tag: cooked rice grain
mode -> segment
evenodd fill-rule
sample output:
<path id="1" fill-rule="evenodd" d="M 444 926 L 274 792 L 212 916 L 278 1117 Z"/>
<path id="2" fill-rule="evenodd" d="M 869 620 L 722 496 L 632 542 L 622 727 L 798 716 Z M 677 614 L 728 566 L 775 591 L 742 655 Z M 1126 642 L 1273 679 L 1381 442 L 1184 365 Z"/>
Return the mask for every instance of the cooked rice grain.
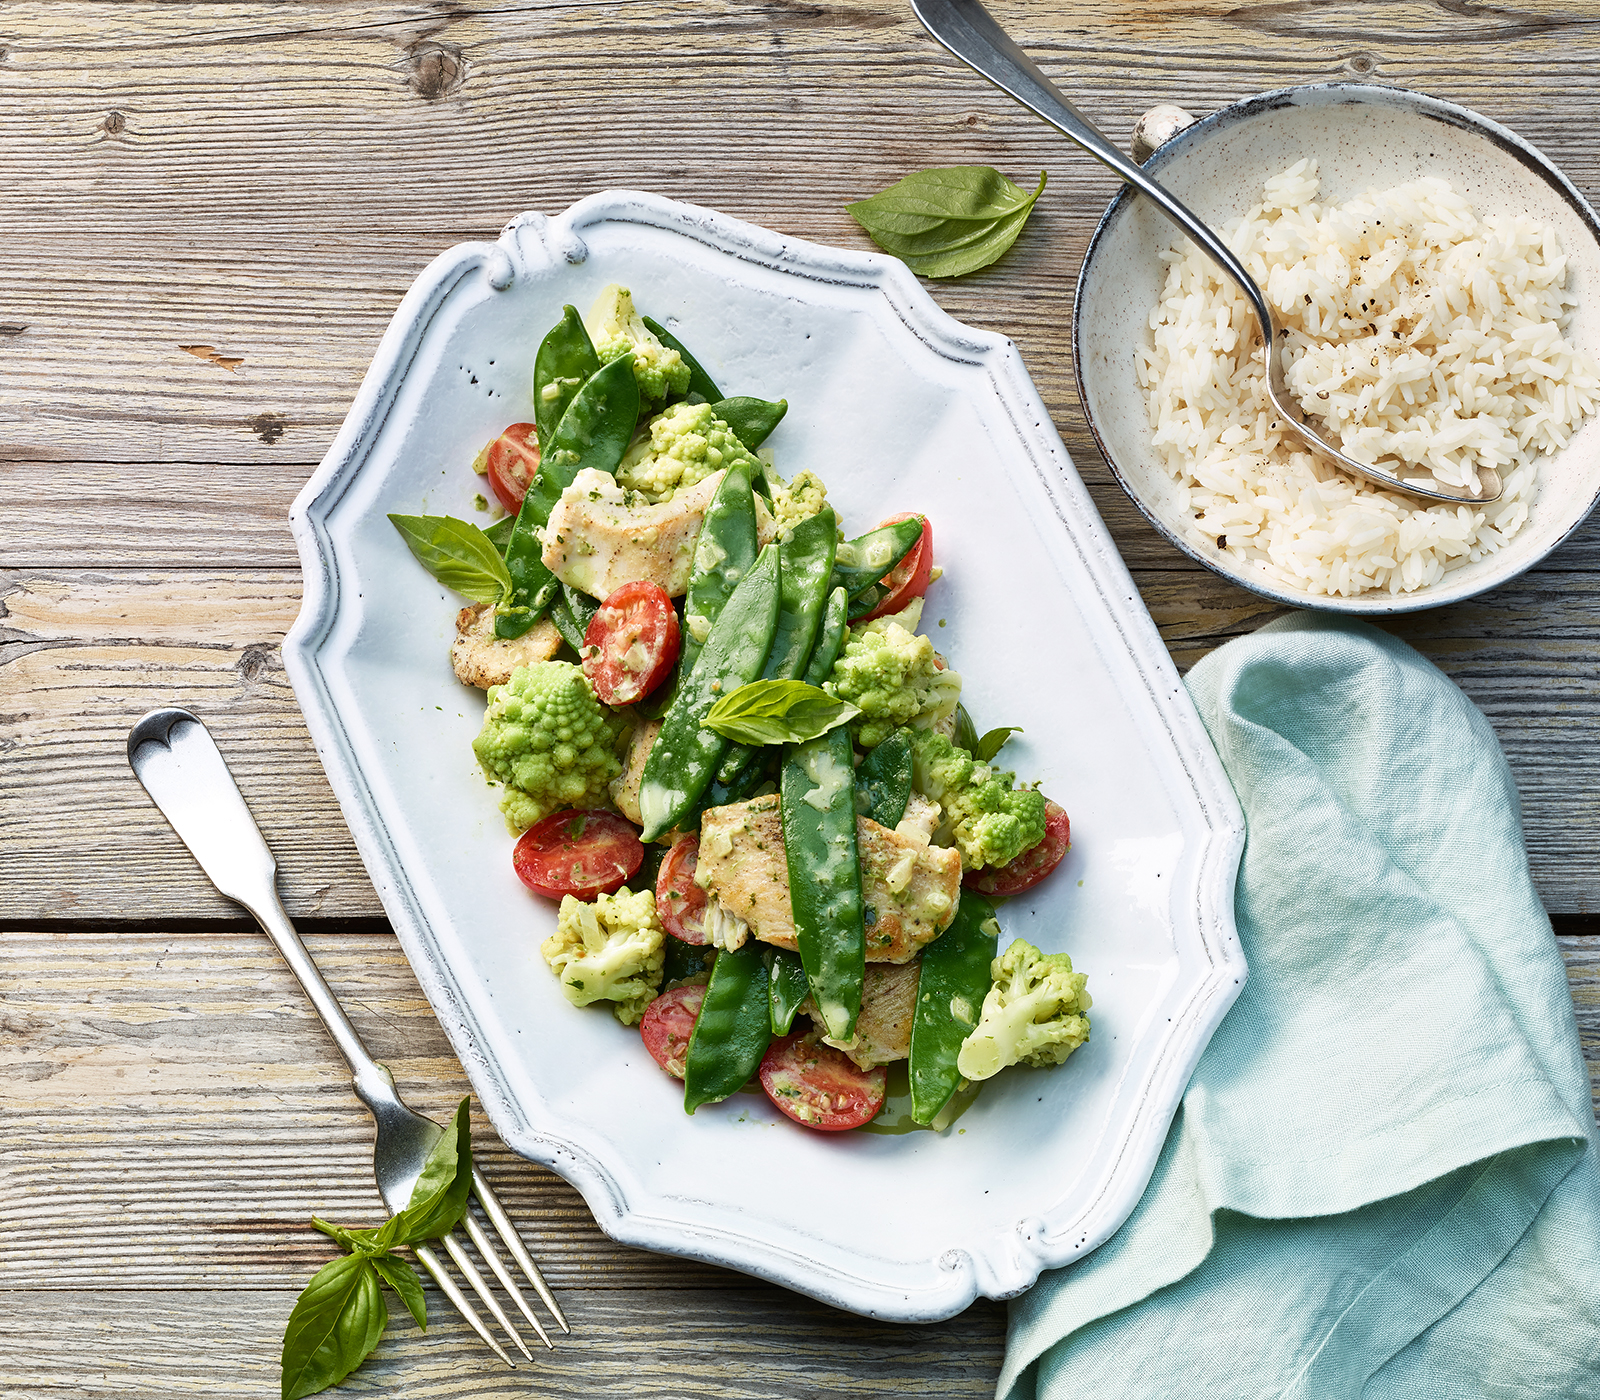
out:
<path id="1" fill-rule="evenodd" d="M 1479 215 L 1446 181 L 1428 177 L 1337 205 L 1319 206 L 1316 163 L 1304 160 L 1265 183 L 1263 203 L 1223 228 L 1226 239 L 1269 298 L 1283 328 L 1288 382 L 1314 425 L 1352 457 L 1393 470 L 1427 468 L 1444 484 L 1469 484 L 1480 464 L 1500 470 L 1505 492 L 1494 504 L 1430 505 L 1348 478 L 1291 445 L 1265 398 L 1263 369 L 1253 354 L 1255 317 L 1242 291 L 1189 242 L 1165 254 L 1167 278 L 1137 362 L 1159 448 L 1175 480 L 1187 488 L 1190 539 L 1210 548 L 1225 536 L 1227 553 L 1269 580 L 1312 594 L 1352 595 L 1377 588 L 1400 594 L 1438 582 L 1450 570 L 1499 549 L 1524 525 L 1536 490 L 1537 458 L 1566 444 L 1579 422 L 1600 404 L 1600 363 L 1568 344 L 1563 329 L 1572 306 L 1565 259 L 1555 234 L 1523 215 Z"/>

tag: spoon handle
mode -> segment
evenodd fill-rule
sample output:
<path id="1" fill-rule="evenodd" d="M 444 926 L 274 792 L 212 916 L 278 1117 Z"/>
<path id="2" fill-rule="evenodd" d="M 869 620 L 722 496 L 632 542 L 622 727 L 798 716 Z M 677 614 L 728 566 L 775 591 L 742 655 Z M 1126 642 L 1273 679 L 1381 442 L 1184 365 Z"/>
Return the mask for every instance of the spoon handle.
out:
<path id="1" fill-rule="evenodd" d="M 1263 327 L 1265 340 L 1271 342 L 1272 315 L 1263 293 L 1232 251 L 1206 223 L 1149 176 L 1078 111 L 1006 33 L 977 0 L 912 0 L 912 9 L 930 34 L 954 55 L 1089 152 L 1149 199 L 1234 279 L 1249 298 Z"/>

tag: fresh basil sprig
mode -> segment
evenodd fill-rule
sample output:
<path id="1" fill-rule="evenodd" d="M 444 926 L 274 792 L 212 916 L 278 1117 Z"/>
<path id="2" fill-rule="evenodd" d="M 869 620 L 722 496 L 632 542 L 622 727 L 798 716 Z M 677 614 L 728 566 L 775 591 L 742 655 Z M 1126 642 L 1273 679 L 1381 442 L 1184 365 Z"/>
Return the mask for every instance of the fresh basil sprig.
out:
<path id="1" fill-rule="evenodd" d="M 987 763 L 996 756 L 1012 734 L 1024 732 L 1020 727 L 999 727 L 989 730 L 978 739 L 972 751 L 974 756 L 978 761 Z"/>
<path id="2" fill-rule="evenodd" d="M 452 1121 L 430 1153 L 407 1207 L 377 1228 L 350 1230 L 313 1217 L 312 1225 L 350 1251 L 321 1268 L 298 1298 L 286 1326 L 282 1352 L 281 1400 L 298 1400 L 338 1384 L 374 1349 L 389 1319 L 379 1281 L 396 1291 L 419 1326 L 426 1329 L 426 1306 L 422 1287 L 411 1266 L 392 1251 L 449 1233 L 466 1209 L 472 1171 L 468 1099 L 463 1099 Z"/>
<path id="3" fill-rule="evenodd" d="M 771 745 L 803 742 L 820 736 L 862 713 L 850 703 L 835 699 L 821 688 L 801 681 L 770 679 L 745 684 L 716 700 L 701 723 L 727 738 L 750 745 Z"/>
<path id="4" fill-rule="evenodd" d="M 477 602 L 498 603 L 510 596 L 512 584 L 510 573 L 494 542 L 479 527 L 449 516 L 416 516 L 393 514 L 388 516 L 420 563 L 445 586 Z"/>
<path id="5" fill-rule="evenodd" d="M 958 277 L 993 263 L 1014 243 L 1048 181 L 1046 171 L 1031 194 L 988 166 L 956 166 L 917 171 L 871 198 L 847 205 L 847 210 L 881 248 L 903 259 L 914 272 L 932 278 Z"/>

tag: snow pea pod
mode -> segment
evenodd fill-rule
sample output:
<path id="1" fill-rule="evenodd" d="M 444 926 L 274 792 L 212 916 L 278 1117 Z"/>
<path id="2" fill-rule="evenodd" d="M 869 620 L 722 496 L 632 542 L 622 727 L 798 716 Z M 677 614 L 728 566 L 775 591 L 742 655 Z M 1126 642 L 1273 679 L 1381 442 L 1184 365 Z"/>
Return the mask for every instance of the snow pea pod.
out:
<path id="1" fill-rule="evenodd" d="M 577 623 L 564 596 L 558 593 L 549 606 L 549 618 L 566 644 L 580 653 L 584 644 L 584 631 Z"/>
<path id="2" fill-rule="evenodd" d="M 686 596 L 677 675 L 681 681 L 690 676 L 711 628 L 739 582 L 750 572 L 758 553 L 756 513 L 748 466 L 736 464 L 727 469 L 702 522 L 697 538 Z"/>
<path id="3" fill-rule="evenodd" d="M 905 520 L 880 527 L 839 546 L 833 577 L 834 584 L 844 586 L 853 598 L 870 588 L 898 565 L 915 546 L 921 537 L 924 522 L 922 516 L 913 516 Z"/>
<path id="4" fill-rule="evenodd" d="M 673 336 L 659 323 L 645 316 L 642 321 L 664 346 L 677 351 L 690 369 L 691 375 L 687 393 L 692 396 L 696 395 L 710 403 L 716 403 L 724 397 L 709 375 L 683 344 Z"/>
<path id="5" fill-rule="evenodd" d="M 963 890 L 954 921 L 921 955 L 917 1000 L 913 1020 L 909 1066 L 913 1121 L 923 1125 L 931 1123 L 961 1084 L 956 1061 L 961 1044 L 977 1024 L 983 1002 L 992 984 L 991 964 L 996 953 L 999 928 L 991 904 L 978 893 Z"/>
<path id="6" fill-rule="evenodd" d="M 768 967 L 761 948 L 750 941 L 738 949 L 718 952 L 689 1044 L 685 1064 L 685 1110 L 692 1114 L 701 1104 L 720 1101 L 744 1086 L 756 1071 L 772 1037 Z"/>
<path id="7" fill-rule="evenodd" d="M 646 842 L 677 825 L 694 809 L 715 773 L 729 742 L 701 723 L 718 697 L 757 678 L 766 659 L 776 621 L 780 589 L 780 565 L 777 547 L 769 545 L 734 591 L 713 624 L 694 670 L 683 677 L 644 765 L 639 800 Z"/>
<path id="8" fill-rule="evenodd" d="M 581 591 L 563 583 L 558 594 L 550 604 L 550 617 L 565 642 L 576 651 L 582 653 L 589 624 L 599 607 L 599 602 Z"/>
<path id="9" fill-rule="evenodd" d="M 633 434 L 639 411 L 639 395 L 630 357 L 624 356 L 592 374 L 575 394 L 550 437 L 541 442 L 541 463 L 528 487 L 507 546 L 505 560 L 513 582 L 512 604 L 496 614 L 496 637 L 518 637 L 536 621 L 556 595 L 558 582 L 543 562 L 540 532 L 561 494 L 581 470 L 592 468 L 611 473 L 618 466 Z"/>
<path id="10" fill-rule="evenodd" d="M 903 819 L 912 786 L 913 762 L 911 742 L 905 730 L 897 730 L 870 751 L 857 769 L 855 780 L 859 798 L 865 799 L 866 815 L 883 826 L 893 828 Z"/>
<path id="11" fill-rule="evenodd" d="M 830 592 L 823 618 L 821 630 L 802 679 L 809 684 L 820 686 L 827 680 L 844 644 L 848 628 L 848 594 L 842 586 L 837 586 Z"/>
<path id="12" fill-rule="evenodd" d="M 831 1038 L 849 1039 L 860 1011 L 865 957 L 864 907 L 857 837 L 851 743 L 847 729 L 841 727 L 791 749 L 786 755 L 781 778 L 781 813 L 797 947 L 821 1017 Z"/>
<path id="13" fill-rule="evenodd" d="M 566 410 L 581 388 L 602 366 L 579 314 L 573 306 L 566 305 L 562 319 L 544 338 L 536 355 L 533 379 L 536 427 L 541 445 L 549 442 Z"/>
<path id="14" fill-rule="evenodd" d="M 779 424 L 787 410 L 787 400 L 773 402 L 742 396 L 715 401 L 712 406 L 716 416 L 730 427 L 743 445 L 752 452 L 766 440 Z"/>
<path id="15" fill-rule="evenodd" d="M 797 679 L 813 649 L 825 609 L 837 535 L 834 511 L 826 505 L 818 514 L 798 523 L 779 547 L 782 567 L 779 613 L 771 649 L 760 679 Z M 730 785 L 754 759 L 758 749 L 744 744 L 733 744 L 718 771 L 718 781 Z"/>
<path id="16" fill-rule="evenodd" d="M 775 1036 L 788 1034 L 794 1017 L 811 990 L 798 954 L 785 949 L 769 948 L 767 952 L 769 969 L 769 991 L 771 1032 Z"/>
<path id="17" fill-rule="evenodd" d="M 484 533 L 499 552 L 503 558 L 516 523 L 516 516 L 508 515 L 484 529 Z"/>

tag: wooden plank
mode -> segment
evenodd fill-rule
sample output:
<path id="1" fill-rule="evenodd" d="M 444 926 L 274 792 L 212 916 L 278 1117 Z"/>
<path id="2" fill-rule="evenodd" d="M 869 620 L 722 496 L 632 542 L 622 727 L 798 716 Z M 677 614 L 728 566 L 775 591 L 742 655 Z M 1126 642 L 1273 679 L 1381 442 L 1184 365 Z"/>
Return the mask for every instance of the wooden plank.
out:
<path id="1" fill-rule="evenodd" d="M 203 881 L 186 852 L 127 772 L 124 751 L 127 728 L 138 714 L 162 704 L 185 704 L 211 722 L 280 862 L 285 899 L 296 916 L 375 916 L 381 913 L 306 734 L 276 650 L 299 607 L 297 572 L 26 571 L 2 577 L 0 741 L 8 755 L 0 774 L 0 840 L 8 872 L 0 894 L 0 918 L 15 920 L 221 917 L 236 912 Z M 1535 883 L 1554 914 L 1594 914 L 1600 894 L 1600 858 L 1591 793 L 1600 789 L 1600 678 L 1593 661 L 1600 634 L 1600 574 L 1554 570 L 1533 573 L 1475 601 L 1386 624 L 1437 662 L 1489 714 L 1521 788 Z M 1137 575 L 1143 595 L 1182 669 L 1229 638 L 1254 629 L 1280 610 L 1202 570 L 1154 571 Z"/>
<path id="2" fill-rule="evenodd" d="M 380 1209 L 370 1172 L 371 1121 L 349 1090 L 347 1073 L 286 969 L 260 935 L 25 933 L 0 940 L 0 1166 L 0 1290 L 88 1292 L 114 1283 L 117 1290 L 278 1290 L 298 1287 L 332 1249 L 307 1223 L 313 1213 L 353 1226 L 375 1221 Z M 740 1275 L 620 1246 L 600 1233 L 576 1192 L 553 1173 L 514 1158 L 479 1117 L 474 1149 L 562 1299 L 599 1289 L 758 1290 Z M 311 950 L 375 1054 L 390 1066 L 408 1103 L 445 1117 L 469 1086 L 393 938 L 343 935 L 311 937 Z M 1562 938 L 1585 1056 L 1600 1094 L 1600 939 Z"/>
<path id="3" fill-rule="evenodd" d="M 410 1400 L 519 1400 L 626 1394 L 632 1400 L 815 1400 L 819 1397 L 913 1396 L 939 1400 L 985 1400 L 992 1395 L 1004 1347 L 1004 1305 L 983 1302 L 941 1325 L 897 1326 L 842 1314 L 769 1285 L 749 1281 L 714 1293 L 659 1289 L 585 1292 L 565 1303 L 574 1332 L 512 1372 L 498 1362 L 430 1286 L 428 1331 L 423 1335 L 399 1306 L 391 1306 L 389 1327 L 378 1348 L 337 1394 L 404 1395 Z M 293 1291 L 173 1290 L 127 1294 L 100 1286 L 92 1291 L 7 1295 L 0 1391 L 6 1397 L 219 1396 L 233 1400 L 278 1400 L 281 1333 L 295 1296 Z"/>
<path id="4" fill-rule="evenodd" d="M 13 459 L 308 463 L 320 457 L 389 314 L 411 277 L 434 252 L 460 238 L 491 237 L 519 209 L 554 211 L 606 184 L 653 188 L 813 239 L 869 247 L 843 206 L 928 160 L 993 162 L 1019 175 L 1048 165 L 1055 182 L 1021 245 L 994 270 L 934 292 L 956 316 L 1017 337 L 1057 418 L 1072 404 L 1066 339 L 1073 277 L 1090 230 L 1115 187 L 1112 178 L 939 49 L 898 3 L 803 8 L 714 0 L 690 11 L 656 3 L 544 5 L 481 13 L 362 3 L 230 6 L 199 23 L 152 5 L 19 4 L 8 7 L 0 112 L 8 127 L 0 181 L 20 196 L 0 212 L 0 285 L 7 288 L 0 353 L 0 448 Z M 1180 11 L 1054 0 L 999 12 L 1115 140 L 1125 141 L 1138 114 L 1158 99 L 1203 112 L 1267 86 L 1350 76 L 1425 88 L 1511 122 L 1565 164 L 1582 189 L 1600 190 L 1600 159 L 1577 113 L 1595 88 L 1600 34 L 1581 5 L 1548 14 L 1445 13 L 1423 3 L 1390 5 L 1376 27 L 1353 5 L 1192 6 Z M 608 129 L 650 132 L 646 141 L 607 140 Z M 231 369 L 180 348 L 212 346 Z"/>

